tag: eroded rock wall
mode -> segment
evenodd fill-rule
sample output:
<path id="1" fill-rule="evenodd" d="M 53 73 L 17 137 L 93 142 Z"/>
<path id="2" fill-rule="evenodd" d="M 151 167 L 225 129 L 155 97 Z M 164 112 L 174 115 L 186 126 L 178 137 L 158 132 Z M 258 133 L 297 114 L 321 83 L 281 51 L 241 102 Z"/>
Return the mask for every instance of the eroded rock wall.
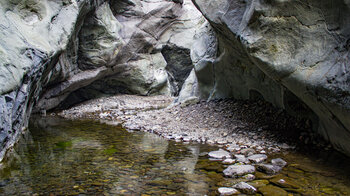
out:
<path id="1" fill-rule="evenodd" d="M 17 1 L 11 0 L 0 2 L 0 85 L 0 150 L 0 160 L 4 157 L 5 151 L 13 145 L 19 134 L 27 127 L 28 119 L 32 111 L 36 112 L 50 110 L 59 106 L 66 107 L 84 100 L 101 96 L 123 93 L 146 95 L 162 94 L 167 95 L 177 95 L 181 89 L 183 83 L 193 67 L 190 56 L 190 50 L 195 40 L 194 36 L 201 25 L 205 23 L 205 19 L 189 0 L 182 1 L 134 0 L 105 1 L 101 0 L 67 0 L 35 0 Z M 185 59 L 180 63 L 175 62 L 175 58 Z M 179 69 L 181 74 L 177 73 Z"/>
<path id="2" fill-rule="evenodd" d="M 47 85 L 52 74 L 50 72 L 59 60 L 61 55 L 67 47 L 78 31 L 86 14 L 102 3 L 102 1 L 91 0 L 81 1 L 63 1 L 43 0 L 13 1 L 0 1 L 0 52 L 0 124 L 0 160 L 2 160 L 7 149 L 11 147 L 22 132 L 27 126 L 29 116 L 31 112 L 33 105 L 40 95 L 42 91 L 43 86 Z"/>
<path id="3" fill-rule="evenodd" d="M 190 49 L 194 42 L 194 36 L 199 28 L 206 20 L 195 7 L 190 0 L 182 1 L 165 1 L 121 0 L 103 4 L 87 17 L 77 37 L 76 45 L 69 48 L 61 58 L 63 63 L 57 64 L 56 69 L 62 72 L 60 79 L 54 81 L 46 88 L 45 92 L 36 107 L 36 111 L 43 110 L 49 110 L 58 106 L 65 107 L 88 99 L 121 93 L 145 95 L 163 94 L 168 95 L 178 95 L 184 81 L 189 74 L 193 66 L 190 56 Z M 64 72 L 70 71 L 71 67 L 76 67 L 73 74 Z"/>
<path id="4" fill-rule="evenodd" d="M 349 155 L 350 155 L 350 64 L 349 58 L 350 28 L 350 2 L 346 0 L 328 0 L 322 1 L 310 0 L 304 1 L 270 0 L 249 0 L 245 1 L 233 0 L 220 0 L 216 1 L 194 0 L 196 5 L 210 22 L 217 34 L 218 40 L 218 55 L 222 54 L 211 67 L 215 83 L 206 86 L 214 85 L 209 96 L 213 98 L 225 97 L 248 98 L 260 97 L 292 112 L 312 118 L 315 130 L 334 145 L 334 147 Z M 203 74 L 197 74 L 199 84 Z"/>

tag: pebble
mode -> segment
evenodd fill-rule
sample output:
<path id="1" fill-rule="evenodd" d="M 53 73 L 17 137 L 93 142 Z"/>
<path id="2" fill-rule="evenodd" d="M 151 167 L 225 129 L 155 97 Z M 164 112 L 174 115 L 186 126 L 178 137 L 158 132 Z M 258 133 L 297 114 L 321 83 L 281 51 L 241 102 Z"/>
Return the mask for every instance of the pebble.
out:
<path id="1" fill-rule="evenodd" d="M 248 175 L 244 175 L 243 178 L 249 181 L 251 181 L 255 179 L 255 175 L 251 174 L 246 174 Z"/>
<path id="2" fill-rule="evenodd" d="M 246 149 L 242 149 L 241 152 L 242 154 L 247 155 L 252 154 L 250 153 L 254 154 L 255 152 L 255 150 L 251 148 L 244 148 Z"/>
<path id="3" fill-rule="evenodd" d="M 263 154 L 255 154 L 250 156 L 249 155 L 248 160 L 254 163 L 260 163 L 266 160 L 267 159 L 267 155 Z"/>
<path id="4" fill-rule="evenodd" d="M 249 163 L 249 160 L 243 155 L 234 155 L 236 159 L 237 162 L 244 163 Z"/>
<path id="5" fill-rule="evenodd" d="M 277 176 L 279 177 L 272 178 L 270 181 L 271 183 L 283 188 L 289 188 L 298 189 L 301 187 L 298 184 L 291 179 L 287 177 L 283 176 Z"/>
<path id="6" fill-rule="evenodd" d="M 257 165 L 257 170 L 270 175 L 274 175 L 278 173 L 282 170 L 282 168 L 276 165 L 268 164 L 261 164 Z"/>
<path id="7" fill-rule="evenodd" d="M 251 165 L 231 165 L 223 171 L 224 175 L 230 177 L 239 177 L 247 174 L 251 174 L 255 172 L 255 167 Z"/>
<path id="8" fill-rule="evenodd" d="M 188 142 L 192 140 L 191 139 L 190 137 L 184 137 L 183 140 L 184 142 Z"/>
<path id="9" fill-rule="evenodd" d="M 235 184 L 233 187 L 237 189 L 241 192 L 247 194 L 252 194 L 256 193 L 257 189 L 254 187 L 244 182 L 240 182 L 240 183 Z"/>
<path id="10" fill-rule="evenodd" d="M 240 146 L 238 145 L 229 145 L 227 148 L 227 150 L 232 152 L 233 151 L 237 151 L 241 150 Z"/>
<path id="11" fill-rule="evenodd" d="M 218 193 L 219 191 L 220 195 L 224 196 L 229 195 L 238 194 L 239 192 L 237 189 L 233 188 L 224 187 L 220 187 L 219 189 L 218 187 Z"/>
<path id="12" fill-rule="evenodd" d="M 216 159 L 220 159 L 231 158 L 231 156 L 229 152 L 221 149 L 217 151 L 214 151 L 208 153 L 209 157 Z"/>

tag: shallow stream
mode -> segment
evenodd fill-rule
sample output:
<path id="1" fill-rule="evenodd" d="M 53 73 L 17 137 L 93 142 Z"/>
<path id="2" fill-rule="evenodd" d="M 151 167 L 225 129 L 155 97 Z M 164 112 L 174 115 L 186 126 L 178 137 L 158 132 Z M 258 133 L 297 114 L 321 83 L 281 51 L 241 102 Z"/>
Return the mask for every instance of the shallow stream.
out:
<path id="1" fill-rule="evenodd" d="M 153 134 L 141 132 L 128 132 L 119 127 L 99 123 L 94 121 L 73 121 L 50 117 L 36 117 L 31 119 L 29 131 L 16 147 L 16 153 L 11 154 L 10 159 L 4 162 L 0 171 L 0 195 L 144 195 L 218 195 L 217 188 L 224 186 L 229 187 L 244 179 L 225 178 L 222 173 L 225 165 L 217 161 L 210 161 L 206 155 L 210 151 L 216 150 L 220 147 L 194 143 L 184 143 L 166 140 Z M 275 187 L 283 189 L 292 195 L 350 195 L 350 188 L 348 158 L 340 159 L 336 157 L 327 157 L 307 156 L 300 153 L 285 153 L 270 156 L 270 158 L 281 157 L 289 163 L 279 175 L 271 177 L 258 172 L 256 174 L 257 179 L 249 183 L 258 188 L 270 184 L 272 196 L 277 194 Z M 288 184 L 278 184 L 278 179 L 284 178 Z"/>

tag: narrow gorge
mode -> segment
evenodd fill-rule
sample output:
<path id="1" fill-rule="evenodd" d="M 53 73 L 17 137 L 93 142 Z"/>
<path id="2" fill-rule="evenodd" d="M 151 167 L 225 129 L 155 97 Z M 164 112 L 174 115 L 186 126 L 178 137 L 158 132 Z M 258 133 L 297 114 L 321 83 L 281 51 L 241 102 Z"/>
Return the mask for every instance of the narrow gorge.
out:
<path id="1" fill-rule="evenodd" d="M 285 195 L 350 195 L 348 176 L 350 170 L 346 169 L 350 154 L 350 0 L 304 1 L 294 0 L 99 0 L 10 0 L 0 2 L 0 161 L 0 195 L 232 195 L 236 194 Z"/>

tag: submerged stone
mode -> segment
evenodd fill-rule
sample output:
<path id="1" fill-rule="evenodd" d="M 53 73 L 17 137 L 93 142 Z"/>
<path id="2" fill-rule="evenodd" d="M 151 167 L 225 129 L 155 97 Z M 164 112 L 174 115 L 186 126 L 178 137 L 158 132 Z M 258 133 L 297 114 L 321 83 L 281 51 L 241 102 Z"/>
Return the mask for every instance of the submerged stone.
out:
<path id="1" fill-rule="evenodd" d="M 272 159 L 271 162 L 272 164 L 283 168 L 284 167 L 287 165 L 287 162 L 280 158 L 275 158 L 277 159 Z"/>
<path id="2" fill-rule="evenodd" d="M 259 188 L 259 192 L 263 194 L 265 196 L 286 196 L 289 194 L 286 191 L 281 188 L 271 185 L 266 185 L 268 186 L 264 186 Z"/>
<path id="3" fill-rule="evenodd" d="M 259 188 L 267 185 L 268 183 L 269 185 L 269 181 L 267 180 L 255 180 L 247 183 L 249 184 L 255 187 L 255 188 Z"/>
<path id="4" fill-rule="evenodd" d="M 291 179 L 287 177 L 283 176 L 279 176 L 274 178 L 273 178 L 269 181 L 272 183 L 280 187 L 285 188 L 289 188 L 298 189 L 301 187 L 298 184 Z"/>
<path id="5" fill-rule="evenodd" d="M 257 166 L 257 170 L 263 172 L 267 174 L 272 175 L 279 173 L 282 169 L 281 167 L 275 165 L 267 164 L 260 164 L 258 165 Z"/>

